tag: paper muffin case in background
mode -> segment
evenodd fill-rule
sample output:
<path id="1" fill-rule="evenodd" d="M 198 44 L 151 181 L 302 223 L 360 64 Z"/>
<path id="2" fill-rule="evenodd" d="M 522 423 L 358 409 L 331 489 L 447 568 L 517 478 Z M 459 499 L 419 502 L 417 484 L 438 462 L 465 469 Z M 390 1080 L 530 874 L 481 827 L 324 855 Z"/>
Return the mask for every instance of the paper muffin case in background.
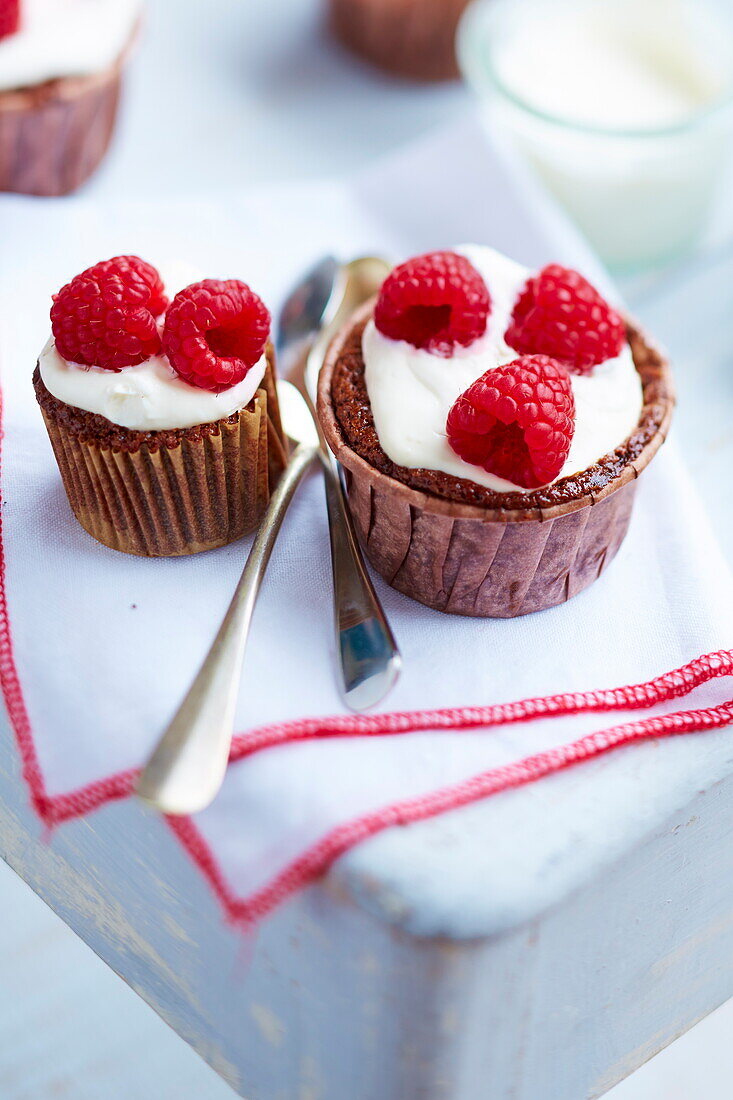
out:
<path id="1" fill-rule="evenodd" d="M 137 31 L 133 31 L 132 37 L 113 64 L 101 72 L 88 75 L 63 77 L 20 89 L 0 91 L 0 191 L 48 197 L 65 195 L 79 188 L 98 168 L 108 149 L 116 124 L 123 71 Z"/>
<path id="2" fill-rule="evenodd" d="M 329 0 L 331 25 L 338 38 L 350 49 L 378 66 L 395 74 L 418 80 L 443 80 L 459 77 L 455 48 L 455 41 L 458 23 L 470 0 Z"/>
<path id="3" fill-rule="evenodd" d="M 286 462 L 285 443 L 279 414 L 272 349 L 268 347 L 268 366 L 261 384 L 250 404 L 228 418 L 191 428 L 144 433 L 118 428 L 103 417 L 76 409 L 54 398 L 45 387 L 37 368 L 34 378 L 36 393 L 71 508 L 82 527 L 98 541 L 115 550 L 147 557 L 188 555 L 223 546 L 253 531 L 258 525 Z"/>

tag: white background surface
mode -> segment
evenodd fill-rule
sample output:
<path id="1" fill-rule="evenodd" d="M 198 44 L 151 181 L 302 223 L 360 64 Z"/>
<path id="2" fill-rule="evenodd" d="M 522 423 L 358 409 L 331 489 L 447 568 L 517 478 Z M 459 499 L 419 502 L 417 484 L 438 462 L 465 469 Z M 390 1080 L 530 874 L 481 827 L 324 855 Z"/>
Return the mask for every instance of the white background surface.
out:
<path id="1" fill-rule="evenodd" d="M 323 25 L 324 0 L 149 0 L 148 15 L 128 84 L 127 107 L 113 154 L 84 193 L 91 195 L 146 197 L 189 194 L 212 189 L 237 188 L 255 182 L 339 174 L 365 163 L 417 135 L 452 118 L 470 101 L 460 84 L 427 89 L 381 77 L 330 42 Z"/>
<path id="2" fill-rule="evenodd" d="M 418 89 L 373 75 L 328 43 L 321 31 L 317 0 L 152 0 L 145 34 L 131 74 L 125 113 L 113 154 L 86 192 L 89 196 L 147 198 L 221 188 L 232 189 L 254 182 L 341 173 L 463 112 L 469 102 L 461 88 Z M 217 1100 L 231 1094 L 218 1078 L 97 960 L 5 870 L 0 877 L 4 911 L 2 1007 L 13 1015 L 0 1020 L 0 1095 L 6 1100 L 36 1100 L 56 1096 L 80 1100 L 125 1097 Z M 725 1009 L 614 1092 L 614 1100 L 713 1100 L 728 1095 L 733 1066 L 730 1044 L 718 1042 L 728 1024 Z M 551 1097 L 537 1100 L 582 1100 Z"/>

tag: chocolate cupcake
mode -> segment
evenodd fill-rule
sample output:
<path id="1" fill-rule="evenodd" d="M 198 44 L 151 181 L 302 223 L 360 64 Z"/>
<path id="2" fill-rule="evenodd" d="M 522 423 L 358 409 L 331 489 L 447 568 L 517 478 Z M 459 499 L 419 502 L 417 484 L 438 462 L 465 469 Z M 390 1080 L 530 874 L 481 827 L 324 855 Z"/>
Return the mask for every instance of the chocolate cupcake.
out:
<path id="1" fill-rule="evenodd" d="M 455 48 L 457 26 L 469 0 L 330 0 L 332 28 L 342 42 L 355 52 L 371 62 L 397 75 L 419 80 L 442 80 L 456 78 L 459 74 Z"/>
<path id="2" fill-rule="evenodd" d="M 356 526 L 371 563 L 392 587 L 438 610 L 473 616 L 514 617 L 560 604 L 590 585 L 612 561 L 627 531 L 638 477 L 659 449 L 668 431 L 674 400 L 667 362 L 635 326 L 626 325 L 579 274 L 553 264 L 534 275 L 489 249 L 468 246 L 457 253 L 434 254 L 409 262 L 390 276 L 377 303 L 367 304 L 332 343 L 319 383 L 319 413 L 326 438 L 344 469 Z"/>
<path id="3" fill-rule="evenodd" d="M 53 334 L 41 355 L 32 380 L 73 514 L 88 533 L 109 548 L 144 556 L 173 556 L 197 553 L 230 543 L 256 528 L 287 458 L 279 415 L 272 348 L 268 341 L 270 314 L 249 287 L 237 281 L 205 280 L 179 291 L 170 306 L 157 271 L 137 257 L 119 257 L 93 266 L 70 282 L 55 298 L 51 314 Z"/>
<path id="4" fill-rule="evenodd" d="M 109 145 L 116 120 L 122 72 L 140 18 L 141 0 L 44 0 L 6 0 L 0 7 L 5 19 L 0 19 L 0 190 L 43 196 L 65 195 L 79 187 L 98 167 Z"/>

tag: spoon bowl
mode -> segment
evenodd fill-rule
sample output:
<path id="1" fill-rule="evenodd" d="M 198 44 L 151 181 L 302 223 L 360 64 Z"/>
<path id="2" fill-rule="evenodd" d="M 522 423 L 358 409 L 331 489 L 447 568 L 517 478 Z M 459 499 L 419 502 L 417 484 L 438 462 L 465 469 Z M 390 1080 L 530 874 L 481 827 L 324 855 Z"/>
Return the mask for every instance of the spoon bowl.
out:
<path id="1" fill-rule="evenodd" d="M 355 259 L 344 265 L 334 281 L 330 298 L 324 309 L 322 326 L 308 356 L 305 371 L 305 386 L 308 398 L 315 408 L 319 372 L 329 344 L 338 331 L 356 309 L 375 295 L 392 269 L 392 265 L 384 258 L 373 256 L 363 256 Z"/>
<path id="2" fill-rule="evenodd" d="M 344 268 L 334 256 L 328 255 L 319 261 L 290 293 L 281 309 L 274 340 L 281 373 L 289 375 L 301 354 L 328 320 L 329 309 L 333 300 L 339 298 Z"/>

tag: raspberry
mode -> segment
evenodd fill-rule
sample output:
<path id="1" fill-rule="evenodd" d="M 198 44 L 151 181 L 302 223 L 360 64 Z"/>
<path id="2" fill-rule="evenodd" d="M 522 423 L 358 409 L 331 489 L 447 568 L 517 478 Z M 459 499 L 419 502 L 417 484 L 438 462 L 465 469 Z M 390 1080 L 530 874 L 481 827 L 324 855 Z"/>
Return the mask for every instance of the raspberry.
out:
<path id="1" fill-rule="evenodd" d="M 569 375 L 562 365 L 545 355 L 530 355 L 488 371 L 457 398 L 449 413 L 446 429 L 450 446 L 464 460 L 517 485 L 532 489 L 547 484 L 557 477 L 566 461 L 575 429 L 575 404 Z"/>
<path id="2" fill-rule="evenodd" d="M 378 330 L 391 339 L 402 340 L 440 356 L 449 357 L 456 345 L 467 347 L 485 333 L 491 306 L 489 292 L 480 274 L 466 258 L 453 252 L 435 252 L 414 258 L 396 268 L 383 283 L 375 311 L 375 323 Z"/>
<path id="3" fill-rule="evenodd" d="M 216 280 L 208 279 L 188 287 L 176 296 L 167 313 L 163 335 L 163 348 L 176 372 L 191 385 L 217 392 L 239 383 L 262 356 L 270 332 L 270 314 L 260 298 L 244 283 L 234 280 Z"/>
<path id="4" fill-rule="evenodd" d="M 20 0 L 0 0 L 0 39 L 13 34 L 18 31 L 20 24 Z"/>
<path id="5" fill-rule="evenodd" d="M 59 353 L 69 361 L 116 371 L 142 362 L 159 352 L 161 343 L 155 318 L 166 309 L 167 301 L 159 274 L 151 265 L 135 256 L 121 256 L 94 265 L 76 277 L 55 295 L 51 312 L 52 330 Z"/>
<path id="6" fill-rule="evenodd" d="M 586 279 L 576 271 L 552 263 L 529 279 L 515 305 L 510 324 L 505 336 L 507 343 L 520 354 L 541 354 L 553 357 L 574 373 L 585 373 L 595 366 L 619 354 L 625 341 L 625 327 L 621 318 Z"/>

